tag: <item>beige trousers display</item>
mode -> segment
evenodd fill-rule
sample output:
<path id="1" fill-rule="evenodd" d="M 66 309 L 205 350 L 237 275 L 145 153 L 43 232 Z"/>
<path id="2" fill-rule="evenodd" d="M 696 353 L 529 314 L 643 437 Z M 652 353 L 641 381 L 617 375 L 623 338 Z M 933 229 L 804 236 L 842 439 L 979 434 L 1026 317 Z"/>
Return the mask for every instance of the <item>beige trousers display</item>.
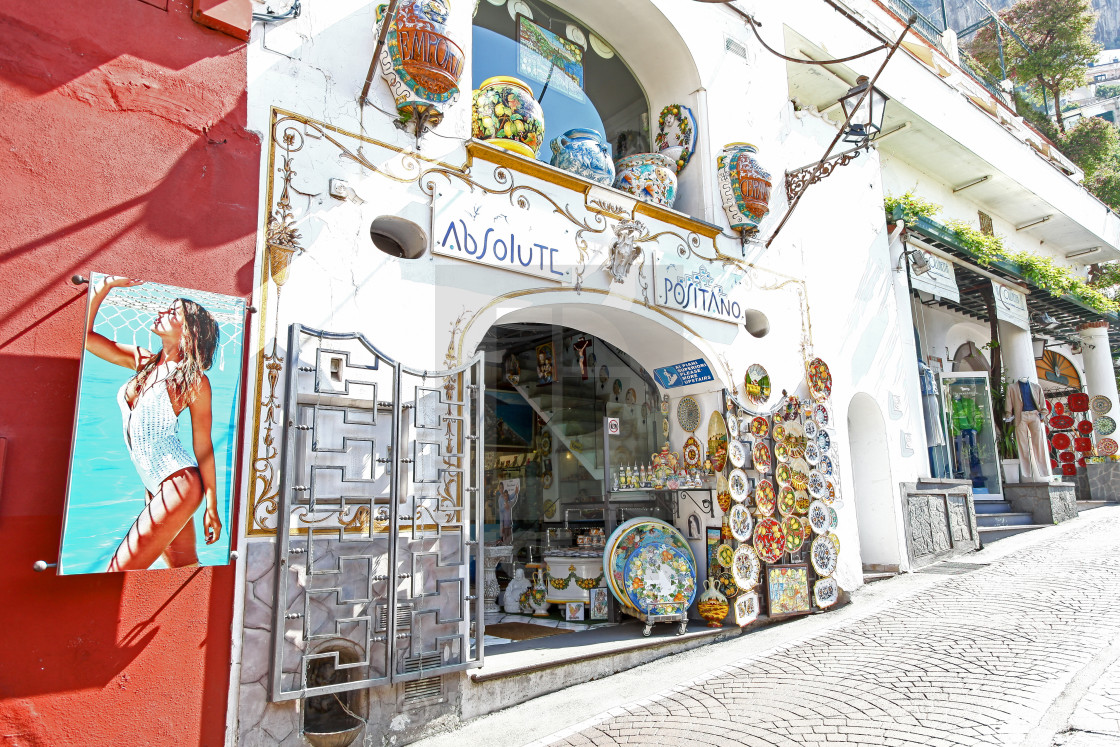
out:
<path id="1" fill-rule="evenodd" d="M 1015 425 L 1015 433 L 1020 463 L 1021 480 L 1040 482 L 1046 480 L 1049 472 L 1045 433 L 1039 410 L 1022 411 Z"/>

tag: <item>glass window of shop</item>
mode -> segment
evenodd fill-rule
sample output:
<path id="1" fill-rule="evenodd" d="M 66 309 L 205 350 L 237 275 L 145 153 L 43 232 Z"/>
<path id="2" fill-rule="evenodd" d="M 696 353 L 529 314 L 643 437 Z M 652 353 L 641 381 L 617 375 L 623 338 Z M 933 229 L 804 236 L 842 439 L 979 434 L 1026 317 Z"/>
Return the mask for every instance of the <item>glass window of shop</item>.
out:
<path id="1" fill-rule="evenodd" d="M 1002 494 L 1002 488 L 990 385 L 987 372 L 941 373 L 942 391 L 947 431 L 950 435 L 949 448 L 953 478 L 970 480 L 974 494 Z"/>
<path id="2" fill-rule="evenodd" d="M 604 134 L 615 159 L 634 153 L 649 151 L 649 104 L 642 88 L 627 66 L 596 32 L 554 6 L 535 0 L 479 0 L 473 27 L 472 87 L 477 89 L 484 80 L 496 76 L 512 76 L 528 84 L 543 110 L 545 123 L 545 139 L 538 158 L 547 162 L 552 155 L 549 143 L 572 128 L 589 128 Z M 550 63 L 518 40 L 531 37 L 558 48 L 556 59 L 563 59 L 563 68 Z"/>

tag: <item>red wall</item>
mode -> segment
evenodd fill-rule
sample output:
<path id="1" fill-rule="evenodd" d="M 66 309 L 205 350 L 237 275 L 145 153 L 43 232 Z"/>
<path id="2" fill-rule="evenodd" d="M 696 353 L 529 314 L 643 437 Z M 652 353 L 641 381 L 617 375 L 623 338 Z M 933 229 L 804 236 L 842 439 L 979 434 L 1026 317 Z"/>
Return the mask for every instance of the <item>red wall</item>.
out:
<path id="1" fill-rule="evenodd" d="M 246 128 L 246 48 L 243 42 L 194 23 L 186 0 L 4 0 L 0 8 L 0 200 L 4 216 L 0 246 L 0 437 L 7 439 L 7 460 L 0 478 L 0 543 L 4 559 L 0 596 L 4 624 L 0 640 L 0 743 L 19 745 L 216 745 L 223 741 L 228 686 L 234 573 L 232 567 L 60 577 L 31 571 L 34 560 L 57 560 L 84 318 L 85 288 L 69 284 L 69 276 L 94 270 L 246 297 L 251 294 L 260 143 Z"/>

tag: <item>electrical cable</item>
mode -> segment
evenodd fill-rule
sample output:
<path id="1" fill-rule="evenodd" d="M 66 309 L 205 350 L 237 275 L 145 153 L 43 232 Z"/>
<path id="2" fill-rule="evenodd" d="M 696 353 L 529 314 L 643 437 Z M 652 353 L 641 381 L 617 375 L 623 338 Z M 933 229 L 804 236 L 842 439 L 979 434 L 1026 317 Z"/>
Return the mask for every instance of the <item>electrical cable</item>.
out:
<path id="1" fill-rule="evenodd" d="M 869 55 L 887 48 L 887 44 L 882 44 L 869 50 L 845 57 L 819 61 L 790 57 L 779 52 L 770 47 L 762 38 L 757 28 L 757 23 L 751 16 L 743 14 L 747 23 L 762 46 L 772 54 L 786 61 L 802 64 L 817 65 L 825 65 L 843 63 Z"/>

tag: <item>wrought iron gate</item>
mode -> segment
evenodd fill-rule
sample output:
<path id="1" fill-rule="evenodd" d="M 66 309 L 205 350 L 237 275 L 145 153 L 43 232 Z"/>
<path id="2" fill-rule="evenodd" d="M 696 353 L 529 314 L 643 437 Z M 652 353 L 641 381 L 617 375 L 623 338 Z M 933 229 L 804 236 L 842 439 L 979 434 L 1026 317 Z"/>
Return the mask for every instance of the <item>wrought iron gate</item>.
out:
<path id="1" fill-rule="evenodd" d="M 481 353 L 459 369 L 432 372 L 408 368 L 380 353 L 363 335 L 322 332 L 298 324 L 290 326 L 287 357 L 270 686 L 272 700 L 285 700 L 419 679 L 482 665 L 483 609 L 476 596 L 481 594 L 483 372 Z"/>

